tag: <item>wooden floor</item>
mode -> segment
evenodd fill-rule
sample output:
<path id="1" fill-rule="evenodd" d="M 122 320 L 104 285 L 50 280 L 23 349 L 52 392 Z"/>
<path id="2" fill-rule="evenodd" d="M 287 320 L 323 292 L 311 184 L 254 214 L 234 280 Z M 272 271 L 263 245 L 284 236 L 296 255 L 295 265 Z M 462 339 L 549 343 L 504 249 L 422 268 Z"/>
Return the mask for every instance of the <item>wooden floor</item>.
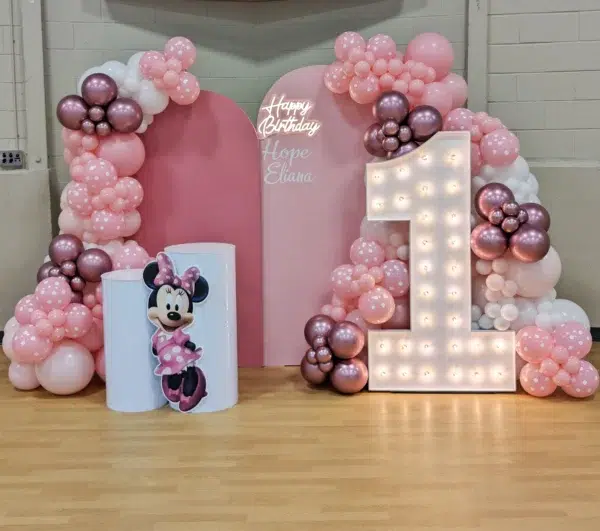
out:
<path id="1" fill-rule="evenodd" d="M 351 398 L 307 388 L 294 369 L 241 370 L 239 405 L 230 411 L 208 415 L 186 416 L 166 409 L 148 414 L 126 415 L 109 412 L 104 405 L 104 390 L 98 385 L 78 397 L 56 398 L 44 392 L 18 393 L 8 385 L 4 360 L 0 363 L 0 530 L 5 531 L 385 531 L 390 530 L 583 531 L 600 530 L 600 398 L 579 401 L 561 395 L 541 400 L 524 395 L 413 395 L 366 393 Z"/>

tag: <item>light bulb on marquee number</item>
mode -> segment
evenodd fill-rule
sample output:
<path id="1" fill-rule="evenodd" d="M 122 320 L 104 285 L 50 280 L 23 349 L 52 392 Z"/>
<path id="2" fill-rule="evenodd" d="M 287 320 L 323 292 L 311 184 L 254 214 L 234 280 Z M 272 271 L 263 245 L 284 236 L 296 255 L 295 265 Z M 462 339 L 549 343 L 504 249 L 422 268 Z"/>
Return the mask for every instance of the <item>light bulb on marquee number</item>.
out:
<path id="1" fill-rule="evenodd" d="M 485 331 L 470 331 L 471 316 L 470 233 L 471 190 L 470 161 L 470 136 L 468 132 L 440 132 L 423 146 L 399 158 L 367 165 L 367 217 L 372 220 L 394 221 L 405 220 L 410 221 L 410 247 L 411 277 L 411 330 L 369 330 L 369 391 L 406 391 L 507 392 L 516 390 L 515 363 L 515 337 L 513 332 Z M 420 345 L 414 357 L 406 345 Z M 440 223 L 432 222 L 435 216 L 440 217 Z"/>

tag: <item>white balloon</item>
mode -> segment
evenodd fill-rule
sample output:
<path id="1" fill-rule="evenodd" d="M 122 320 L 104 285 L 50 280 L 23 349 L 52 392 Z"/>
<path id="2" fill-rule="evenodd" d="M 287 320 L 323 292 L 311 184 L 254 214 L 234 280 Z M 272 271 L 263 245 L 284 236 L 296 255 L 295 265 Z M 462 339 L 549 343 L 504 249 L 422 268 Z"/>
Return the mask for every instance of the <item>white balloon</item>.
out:
<path id="1" fill-rule="evenodd" d="M 136 77 L 128 75 L 124 81 L 122 90 L 122 94 L 127 94 L 131 97 L 135 97 L 140 89 L 140 81 Z"/>
<path id="2" fill-rule="evenodd" d="M 140 134 L 142 134 L 146 132 L 148 128 L 148 124 L 146 122 L 142 121 L 142 123 L 139 128 L 135 131 L 135 133 Z"/>
<path id="3" fill-rule="evenodd" d="M 494 321 L 494 328 L 499 331 L 505 331 L 509 329 L 510 327 L 510 322 L 502 317 L 497 317 Z"/>
<path id="4" fill-rule="evenodd" d="M 535 325 L 545 330 L 552 330 L 553 327 L 551 315 L 547 313 L 539 313 L 535 319 Z"/>
<path id="5" fill-rule="evenodd" d="M 141 81 L 142 77 L 139 67 L 140 61 L 145 52 L 138 52 L 131 56 L 127 63 L 127 77 L 134 77 L 140 81 Z"/>
<path id="6" fill-rule="evenodd" d="M 561 315 L 561 322 L 558 323 L 573 321 L 581 323 L 584 326 L 589 329 L 590 327 L 590 321 L 585 311 L 578 305 L 570 300 L 562 299 L 556 299 L 552 304 L 552 314 L 556 313 Z"/>
<path id="7" fill-rule="evenodd" d="M 471 309 L 472 313 L 471 318 L 472 321 L 477 321 L 482 317 L 483 313 L 480 307 L 476 305 L 472 305 Z"/>
<path id="8" fill-rule="evenodd" d="M 81 88 L 84 80 L 90 75 L 96 73 L 101 73 L 102 71 L 102 67 L 100 66 L 95 66 L 97 67 L 92 67 L 86 70 L 80 77 L 78 81 L 77 89 L 77 93 L 81 96 Z"/>
<path id="9" fill-rule="evenodd" d="M 537 316 L 537 309 L 535 304 L 531 300 L 522 298 L 516 298 L 515 305 L 518 310 L 518 317 L 511 322 L 511 330 L 517 331 L 527 326 L 535 325 L 535 319 Z"/>
<path id="10" fill-rule="evenodd" d="M 484 315 L 479 319 L 478 323 L 479 327 L 484 330 L 489 330 L 493 329 L 494 324 L 492 319 L 488 316 Z"/>
<path id="11" fill-rule="evenodd" d="M 112 78 L 117 84 L 119 88 L 123 85 L 127 74 L 127 66 L 123 63 L 118 61 L 109 61 L 103 64 L 101 68 L 101 72 L 106 74 Z"/>
<path id="12" fill-rule="evenodd" d="M 562 267 L 560 258 L 554 247 L 550 247 L 548 254 L 542 260 L 532 263 L 523 263 L 511 257 L 509 260 L 509 267 L 505 276 L 506 280 L 511 280 L 517 283 L 518 289 L 517 294 L 524 297 L 535 298 L 543 296 L 556 286 L 560 278 Z"/>
<path id="13" fill-rule="evenodd" d="M 169 97 L 167 93 L 157 89 L 151 81 L 147 80 L 142 80 L 139 84 L 139 90 L 134 98 L 139 104 L 145 114 L 150 114 L 154 115 L 163 112 L 169 104 Z"/>

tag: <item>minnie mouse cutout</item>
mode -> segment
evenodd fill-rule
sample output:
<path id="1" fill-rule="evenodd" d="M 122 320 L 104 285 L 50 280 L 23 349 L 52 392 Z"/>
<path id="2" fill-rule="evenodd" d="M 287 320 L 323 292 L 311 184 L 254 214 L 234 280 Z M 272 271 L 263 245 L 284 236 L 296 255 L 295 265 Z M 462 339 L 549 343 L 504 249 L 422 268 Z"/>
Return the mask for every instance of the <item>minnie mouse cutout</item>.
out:
<path id="1" fill-rule="evenodd" d="M 190 341 L 190 335 L 184 332 L 194 321 L 194 304 L 206 300 L 210 286 L 197 267 L 190 267 L 180 277 L 176 275 L 173 263 L 165 253 L 158 253 L 156 262 L 151 262 L 145 267 L 143 276 L 145 284 L 152 290 L 148 302 L 148 318 L 158 329 L 152 337 L 152 352 L 159 362 L 153 373 L 161 377 L 162 391 L 169 402 L 178 404 L 180 411 L 187 412 L 195 408 L 206 395 L 206 379 L 203 372 L 195 363 L 202 357 L 202 349 Z"/>

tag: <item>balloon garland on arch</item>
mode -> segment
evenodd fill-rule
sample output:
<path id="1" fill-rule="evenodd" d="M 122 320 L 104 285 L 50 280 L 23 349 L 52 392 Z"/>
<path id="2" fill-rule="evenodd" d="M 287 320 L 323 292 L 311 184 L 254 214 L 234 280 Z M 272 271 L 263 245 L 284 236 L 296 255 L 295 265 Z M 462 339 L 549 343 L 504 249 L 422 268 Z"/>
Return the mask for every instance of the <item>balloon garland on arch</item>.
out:
<path id="1" fill-rule="evenodd" d="M 76 393 L 87 386 L 96 372 L 104 380 L 104 362 L 101 275 L 111 270 L 143 268 L 150 259 L 148 253 L 134 240 L 128 240 L 140 229 L 141 217 L 137 209 L 143 200 L 143 188 L 135 176 L 145 161 L 145 149 L 140 137 L 153 122 L 154 116 L 164 111 L 171 100 L 178 105 L 191 105 L 201 93 L 198 81 L 188 70 L 196 60 L 196 47 L 185 37 L 174 37 L 167 42 L 163 51 L 148 51 L 134 54 L 126 64 L 114 60 L 87 70 L 78 81 L 78 93 L 67 95 L 59 101 L 56 110 L 57 118 L 63 127 L 64 159 L 69 166 L 71 180 L 63 190 L 60 201 L 59 234 L 50 242 L 48 254 L 37 273 L 37 286 L 33 294 L 23 297 L 16 305 L 14 315 L 4 328 L 3 350 L 10 360 L 9 379 L 17 390 L 30 390 L 41 386 L 51 393 L 65 395 Z"/>

